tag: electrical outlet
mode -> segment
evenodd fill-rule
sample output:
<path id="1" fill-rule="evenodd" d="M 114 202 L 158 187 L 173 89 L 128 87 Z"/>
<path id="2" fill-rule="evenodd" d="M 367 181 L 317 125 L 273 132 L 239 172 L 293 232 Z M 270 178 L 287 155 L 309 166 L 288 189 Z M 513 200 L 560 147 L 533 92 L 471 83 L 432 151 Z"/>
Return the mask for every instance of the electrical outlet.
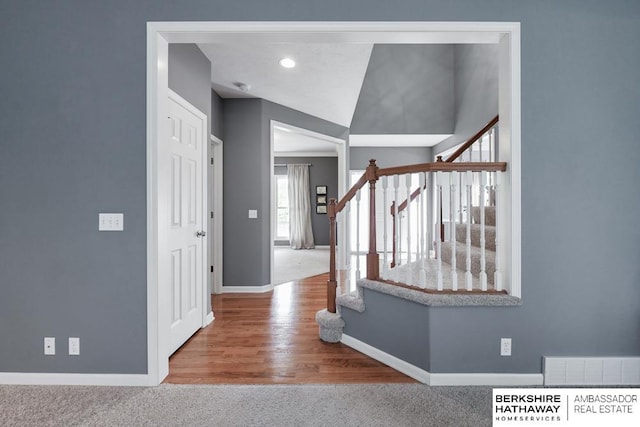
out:
<path id="1" fill-rule="evenodd" d="M 45 337 L 44 340 L 44 354 L 47 355 L 55 355 L 55 338 L 53 337 Z"/>
<path id="2" fill-rule="evenodd" d="M 68 347 L 69 355 L 80 355 L 80 347 L 79 338 L 75 337 L 70 337 L 68 341 Z"/>
<path id="3" fill-rule="evenodd" d="M 512 341 L 511 338 L 501 338 L 500 347 L 500 355 L 503 356 L 511 356 L 512 345 Z"/>
<path id="4" fill-rule="evenodd" d="M 123 231 L 124 223 L 124 217 L 123 213 L 99 213 L 99 231 Z"/>

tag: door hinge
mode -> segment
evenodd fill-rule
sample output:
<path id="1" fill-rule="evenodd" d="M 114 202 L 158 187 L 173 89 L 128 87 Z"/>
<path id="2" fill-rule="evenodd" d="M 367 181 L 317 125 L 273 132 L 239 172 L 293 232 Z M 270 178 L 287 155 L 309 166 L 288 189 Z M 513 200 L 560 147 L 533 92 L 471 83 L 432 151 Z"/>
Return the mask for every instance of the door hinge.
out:
<path id="1" fill-rule="evenodd" d="M 210 160 L 210 164 L 213 165 L 214 163 L 214 158 L 211 158 Z"/>
<path id="2" fill-rule="evenodd" d="M 212 265 L 210 268 L 211 273 L 215 272 L 214 271 L 214 267 Z"/>
<path id="3" fill-rule="evenodd" d="M 210 213 L 210 218 L 213 219 L 214 217 L 214 213 L 212 210 Z"/>

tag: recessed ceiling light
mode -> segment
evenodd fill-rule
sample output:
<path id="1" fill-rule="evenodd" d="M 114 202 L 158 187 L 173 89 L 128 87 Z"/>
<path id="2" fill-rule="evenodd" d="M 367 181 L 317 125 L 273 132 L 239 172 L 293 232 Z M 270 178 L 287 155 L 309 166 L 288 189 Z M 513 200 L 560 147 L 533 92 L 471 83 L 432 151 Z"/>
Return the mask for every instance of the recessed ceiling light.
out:
<path id="1" fill-rule="evenodd" d="M 287 57 L 280 60 L 280 65 L 285 68 L 294 68 L 296 65 L 295 61 L 292 59 Z"/>

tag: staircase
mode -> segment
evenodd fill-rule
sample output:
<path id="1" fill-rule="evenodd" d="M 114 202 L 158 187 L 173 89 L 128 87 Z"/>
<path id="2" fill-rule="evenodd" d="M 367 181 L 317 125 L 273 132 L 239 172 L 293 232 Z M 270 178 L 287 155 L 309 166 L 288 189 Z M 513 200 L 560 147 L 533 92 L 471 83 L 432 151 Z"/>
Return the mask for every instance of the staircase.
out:
<path id="1" fill-rule="evenodd" d="M 495 206 L 484 207 L 485 213 L 485 269 L 487 276 L 487 283 L 492 287 L 494 283 L 495 264 L 496 252 L 496 235 Z M 481 225 L 481 214 L 480 207 L 472 207 L 471 212 L 472 223 L 470 227 L 471 244 L 470 248 L 471 272 L 474 278 L 478 279 L 482 270 Z M 467 258 L 466 250 L 467 238 L 467 223 L 456 223 L 456 266 L 459 275 L 465 273 Z M 442 262 L 452 265 L 452 242 L 446 241 L 441 244 L 442 258 Z"/>

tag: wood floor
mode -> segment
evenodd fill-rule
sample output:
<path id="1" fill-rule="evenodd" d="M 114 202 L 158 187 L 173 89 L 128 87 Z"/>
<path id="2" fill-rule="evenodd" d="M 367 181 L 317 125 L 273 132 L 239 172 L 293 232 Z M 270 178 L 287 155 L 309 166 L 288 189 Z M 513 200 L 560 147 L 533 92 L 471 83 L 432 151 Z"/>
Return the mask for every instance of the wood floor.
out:
<path id="1" fill-rule="evenodd" d="M 340 343 L 333 344 L 322 342 L 318 336 L 318 326 L 315 321 L 315 313 L 326 307 L 326 288 L 327 274 L 276 286 L 274 291 L 262 294 L 231 294 L 213 295 L 212 300 L 215 319 L 212 324 L 198 332 L 170 358 L 169 375 L 164 382 L 180 384 L 290 384 L 313 383 L 410 383 L 414 380 Z"/>

